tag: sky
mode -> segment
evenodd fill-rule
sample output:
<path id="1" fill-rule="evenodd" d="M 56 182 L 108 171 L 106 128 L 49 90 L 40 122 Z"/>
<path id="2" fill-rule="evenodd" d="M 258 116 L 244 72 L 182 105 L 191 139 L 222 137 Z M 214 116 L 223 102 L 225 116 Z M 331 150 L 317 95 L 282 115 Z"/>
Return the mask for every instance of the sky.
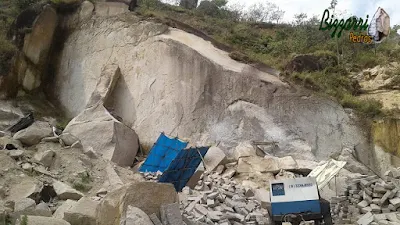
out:
<path id="1" fill-rule="evenodd" d="M 370 19 L 372 18 L 378 7 L 382 8 L 389 14 L 391 21 L 391 26 L 398 24 L 400 25 L 400 0 L 338 0 L 337 11 L 345 12 L 349 15 L 353 14 L 364 19 L 368 14 Z M 325 9 L 329 7 L 331 0 L 229 0 L 228 4 L 232 4 L 239 3 L 248 6 L 255 3 L 268 1 L 274 3 L 278 6 L 285 11 L 284 21 L 288 22 L 292 21 L 295 14 L 304 13 L 308 14 L 310 18 L 310 16 L 315 15 L 319 15 L 319 18 L 322 18 L 322 15 Z"/>

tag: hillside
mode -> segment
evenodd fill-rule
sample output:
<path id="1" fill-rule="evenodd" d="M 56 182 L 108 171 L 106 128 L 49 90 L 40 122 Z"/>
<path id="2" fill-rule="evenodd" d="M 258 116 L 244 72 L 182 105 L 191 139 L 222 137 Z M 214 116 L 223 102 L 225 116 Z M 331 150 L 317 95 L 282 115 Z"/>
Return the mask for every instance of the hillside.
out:
<path id="1" fill-rule="evenodd" d="M 261 23 L 249 15 L 238 16 L 239 11 L 224 9 L 225 0 L 204 1 L 197 9 L 189 10 L 149 0 L 139 2 L 139 7 L 132 12 L 124 2 L 65 0 L 52 0 L 50 4 L 40 4 L 21 12 L 17 18 L 26 21 L 20 26 L 11 26 L 11 35 L 3 36 L 3 53 L 8 56 L 0 83 L 0 224 L 59 225 L 91 224 L 106 225 L 114 224 L 137 225 L 139 216 L 145 225 L 162 224 L 272 224 L 268 209 L 270 181 L 316 175 L 320 197 L 332 202 L 334 224 L 352 224 L 361 217 L 372 217 L 372 213 L 397 213 L 399 198 L 399 169 L 400 163 L 399 120 L 374 120 L 398 108 L 393 101 L 379 102 L 386 94 L 397 95 L 399 91 L 396 35 L 377 47 L 377 56 L 372 46 L 349 44 L 344 39 L 332 40 L 329 33 L 319 32 L 316 19 L 306 20 L 304 15 L 297 18 L 295 24 L 277 24 Z M 324 215 L 325 224 L 332 224 L 328 209 Z M 9 9 L 22 10 L 12 2 Z M 362 188 L 371 188 L 370 192 L 360 194 Z M 7 38 L 16 37 L 18 46 Z M 379 200 L 380 207 L 372 201 L 372 197 Z M 342 54 L 337 58 L 339 46 Z M 8 18 L 4 23 L 12 24 Z"/>
<path id="2" fill-rule="evenodd" d="M 230 56 L 236 60 L 248 62 L 260 61 L 276 69 L 284 71 L 286 65 L 294 56 L 303 54 L 326 55 L 337 57 L 337 52 L 340 52 L 339 64 L 320 71 L 311 72 L 283 74 L 288 80 L 305 86 L 318 92 L 334 97 L 346 107 L 354 108 L 368 116 L 377 116 L 382 115 L 382 104 L 378 101 L 368 99 L 366 101 L 357 97 L 362 92 L 358 82 L 351 74 L 363 72 L 362 70 L 380 65 L 387 65 L 391 62 L 397 62 L 400 58 L 399 35 L 393 29 L 389 38 L 382 43 L 377 45 L 375 54 L 375 45 L 352 43 L 348 40 L 350 31 L 344 31 L 340 39 L 331 38 L 331 32 L 319 31 L 319 18 L 314 17 L 307 19 L 307 15 L 298 18 L 291 24 L 280 24 L 245 21 L 239 17 L 243 14 L 239 11 L 231 11 L 223 7 L 214 6 L 210 3 L 205 8 L 200 5 L 197 9 L 189 10 L 176 6 L 161 4 L 155 1 L 146 1 L 138 11 L 142 16 L 158 18 L 169 24 L 170 18 L 187 24 L 205 33 L 219 42 L 232 47 L 234 50 Z M 392 75 L 396 77 L 400 74 L 396 69 Z M 394 114 L 384 109 L 384 114 Z"/>

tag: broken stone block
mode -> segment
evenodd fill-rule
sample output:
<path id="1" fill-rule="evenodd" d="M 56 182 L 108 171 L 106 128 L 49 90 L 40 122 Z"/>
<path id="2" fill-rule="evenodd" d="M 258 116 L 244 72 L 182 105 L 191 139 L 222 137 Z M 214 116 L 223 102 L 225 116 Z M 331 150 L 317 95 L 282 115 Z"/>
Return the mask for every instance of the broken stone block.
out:
<path id="1" fill-rule="evenodd" d="M 396 211 L 396 209 L 393 204 L 389 204 L 388 206 L 389 210 L 394 211 Z"/>
<path id="2" fill-rule="evenodd" d="M 204 158 L 205 166 L 207 171 L 214 171 L 219 165 L 222 161 L 226 159 L 226 155 L 225 154 L 220 148 L 216 147 L 211 147 L 208 151 Z"/>
<path id="3" fill-rule="evenodd" d="M 160 220 L 154 212 L 153 215 L 152 213 L 149 217 L 153 223 L 155 225 L 163 225 Z"/>
<path id="4" fill-rule="evenodd" d="M 139 147 L 138 135 L 131 129 L 120 122 L 113 117 L 101 103 L 99 105 L 86 109 L 69 123 L 65 129 L 64 132 L 72 134 L 74 136 L 79 138 L 82 144 L 84 149 L 89 149 L 90 147 L 96 151 L 96 154 L 100 155 L 104 158 L 113 162 L 120 166 L 131 166 L 133 163 Z"/>
<path id="5" fill-rule="evenodd" d="M 365 193 L 367 192 L 365 192 L 364 191 L 363 196 L 364 201 L 365 201 L 369 204 L 371 204 L 373 202 L 373 198 L 369 195 Z"/>
<path id="6" fill-rule="evenodd" d="M 121 220 L 122 224 L 127 225 L 153 225 L 153 223 L 149 216 L 144 212 L 140 209 L 136 207 L 128 206 L 127 209 L 126 216 Z M 170 224 L 166 224 L 164 225 L 168 225 Z"/>
<path id="7" fill-rule="evenodd" d="M 219 165 L 215 170 L 216 174 L 220 175 L 224 172 L 225 168 L 225 166 L 223 165 Z"/>
<path id="8" fill-rule="evenodd" d="M 64 212 L 64 220 L 68 221 L 71 225 L 96 225 L 96 209 L 99 204 L 98 202 L 94 201 L 89 198 L 85 197 L 82 197 L 78 202 Z"/>
<path id="9" fill-rule="evenodd" d="M 386 220 L 387 219 L 385 214 L 376 214 L 374 215 L 373 215 L 375 223 L 376 222 L 378 222 L 382 220 Z"/>
<path id="10" fill-rule="evenodd" d="M 223 213 L 218 211 L 208 211 L 207 216 L 212 222 L 219 222 L 221 219 L 223 215 Z"/>
<path id="11" fill-rule="evenodd" d="M 223 174 L 222 175 L 223 178 L 228 178 L 228 179 L 232 178 L 235 174 L 236 173 L 236 169 L 232 168 L 227 168 Z"/>
<path id="12" fill-rule="evenodd" d="M 53 216 L 54 218 L 63 219 L 64 219 L 64 213 L 71 208 L 74 207 L 77 202 L 77 201 L 72 200 L 68 199 L 59 207 L 57 209 L 54 213 Z"/>
<path id="13" fill-rule="evenodd" d="M 190 189 L 194 189 L 195 188 L 197 184 L 200 179 L 200 178 L 204 172 L 204 167 L 201 165 L 199 165 L 199 166 L 195 172 L 189 180 L 186 185 L 186 186 L 192 188 Z"/>
<path id="14" fill-rule="evenodd" d="M 391 196 L 392 195 L 392 191 L 390 189 L 389 192 L 388 190 L 380 200 L 379 203 L 380 206 L 384 205 L 388 200 L 390 195 Z"/>
<path id="15" fill-rule="evenodd" d="M 37 205 L 36 205 L 35 210 L 35 214 L 36 216 L 40 216 L 51 217 L 52 216 L 52 212 L 47 203 L 42 202 Z"/>
<path id="16" fill-rule="evenodd" d="M 55 157 L 55 152 L 51 150 L 46 150 L 48 151 L 40 152 L 39 152 L 34 155 L 34 159 L 41 163 L 46 167 L 50 167 L 52 165 L 54 157 Z"/>
<path id="17" fill-rule="evenodd" d="M 278 163 L 279 169 L 284 170 L 293 170 L 298 168 L 297 162 L 294 160 L 292 156 L 285 156 L 287 157 L 280 158 L 278 159 Z"/>
<path id="18" fill-rule="evenodd" d="M 14 211 L 14 212 L 18 213 L 21 212 L 25 212 L 29 210 L 32 211 L 35 209 L 36 204 L 34 200 L 29 198 L 24 198 L 15 202 Z"/>
<path id="19" fill-rule="evenodd" d="M 262 172 L 260 173 L 267 172 L 278 172 L 279 168 L 277 158 L 273 157 L 265 158 L 261 158 L 257 156 L 251 156 L 249 157 L 244 157 L 239 159 L 237 168 L 237 172 L 239 173 L 243 173 Z"/>
<path id="20" fill-rule="evenodd" d="M 173 184 L 148 182 L 140 182 L 128 184 L 107 194 L 101 202 L 96 214 L 99 224 L 115 224 L 115 218 L 119 216 L 121 217 L 128 205 L 141 209 L 148 215 L 155 213 L 159 216 L 160 214 L 160 209 L 161 205 L 174 203 L 178 201 L 178 197 Z"/>
<path id="21" fill-rule="evenodd" d="M 375 220 L 374 219 L 374 218 L 372 213 L 370 212 L 368 212 L 357 221 L 357 224 L 362 225 L 368 225 Z"/>
<path id="22" fill-rule="evenodd" d="M 394 222 L 396 222 L 400 223 L 400 220 L 397 218 L 396 213 L 387 213 L 386 215 L 385 213 L 387 220 Z"/>
<path id="23" fill-rule="evenodd" d="M 35 145 L 39 143 L 43 138 L 53 136 L 53 131 L 51 125 L 46 122 L 39 121 L 35 121 L 32 125 L 25 129 L 19 131 L 12 137 L 16 140 L 21 141 L 24 145 L 29 146 Z"/>
<path id="24" fill-rule="evenodd" d="M 382 220 L 377 223 L 380 225 L 389 225 L 389 221 L 386 220 Z"/>
<path id="25" fill-rule="evenodd" d="M 238 160 L 243 157 L 256 156 L 256 150 L 252 144 L 248 142 L 242 142 L 235 148 L 234 152 L 234 156 L 236 160 Z"/>
<path id="26" fill-rule="evenodd" d="M 389 201 L 393 206 L 394 204 L 394 206 L 396 209 L 400 207 L 400 198 L 397 197 L 397 198 L 390 199 Z"/>
<path id="27" fill-rule="evenodd" d="M 263 189 L 256 189 L 255 192 L 255 196 L 254 196 L 256 200 L 260 202 L 262 208 L 266 209 L 270 204 L 270 193 L 267 191 Z"/>
<path id="28" fill-rule="evenodd" d="M 25 153 L 24 150 L 11 150 L 13 151 L 9 151 L 7 152 L 8 156 L 9 156 L 14 159 L 16 160 L 21 158 L 24 154 Z"/>
<path id="29" fill-rule="evenodd" d="M 69 199 L 74 200 L 78 200 L 83 197 L 83 193 L 80 192 L 74 189 L 68 185 L 62 182 L 55 180 L 53 180 L 53 188 L 57 195 L 60 200 L 65 200 Z"/>
<path id="30" fill-rule="evenodd" d="M 381 193 L 383 194 L 387 192 L 387 190 L 384 186 L 384 185 L 377 183 L 374 188 L 374 192 L 377 193 Z"/>
<path id="31" fill-rule="evenodd" d="M 372 208 L 369 206 L 366 207 L 361 209 L 362 214 L 363 213 L 367 213 L 372 211 Z"/>
<path id="32" fill-rule="evenodd" d="M 371 204 L 370 206 L 371 208 L 371 212 L 374 213 L 380 213 L 381 211 L 381 207 L 375 204 Z"/>
<path id="33" fill-rule="evenodd" d="M 199 213 L 203 215 L 207 215 L 208 211 L 204 206 L 200 205 L 196 205 L 195 208 L 195 210 Z"/>
<path id="34" fill-rule="evenodd" d="M 179 205 L 178 203 L 173 203 L 171 204 L 167 204 L 161 205 L 160 212 L 161 216 L 161 220 L 164 225 L 184 225 L 180 210 Z"/>
<path id="35" fill-rule="evenodd" d="M 71 225 L 71 224 L 64 220 L 59 219 L 50 217 L 34 216 L 27 215 L 29 216 L 27 216 L 21 215 L 17 222 L 18 225 Z M 25 216 L 26 219 L 24 219 Z M 25 221 L 27 222 L 24 222 Z"/>
<path id="36" fill-rule="evenodd" d="M 43 189 L 43 185 L 40 181 L 33 179 L 28 178 L 26 179 L 22 179 L 21 182 L 10 188 L 8 199 L 16 201 L 20 199 L 27 198 L 31 198 L 35 200 L 35 201 L 39 201 L 39 194 L 42 190 Z"/>
<path id="37" fill-rule="evenodd" d="M 107 180 L 106 181 L 103 185 L 103 188 L 107 190 L 109 192 L 119 188 L 123 186 L 123 182 L 115 171 L 112 165 L 110 164 L 109 163 L 106 167 Z"/>
<path id="38" fill-rule="evenodd" d="M 392 168 L 394 169 L 390 169 L 389 171 L 386 171 L 384 175 L 387 176 L 398 179 L 399 177 L 400 179 L 400 171 L 398 169 Z"/>
<path id="39" fill-rule="evenodd" d="M 245 218 L 246 217 L 242 215 L 237 213 L 226 212 L 226 214 L 225 214 L 227 219 L 236 221 L 240 222 L 244 222 Z"/>

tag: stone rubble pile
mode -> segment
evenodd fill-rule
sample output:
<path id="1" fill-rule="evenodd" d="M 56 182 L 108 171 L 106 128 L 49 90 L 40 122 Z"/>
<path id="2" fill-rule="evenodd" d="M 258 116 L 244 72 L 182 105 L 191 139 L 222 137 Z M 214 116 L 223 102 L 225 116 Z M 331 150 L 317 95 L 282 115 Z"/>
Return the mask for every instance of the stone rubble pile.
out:
<path id="1" fill-rule="evenodd" d="M 158 181 L 161 177 L 163 173 L 160 171 L 156 171 L 158 172 L 153 173 L 155 172 L 140 172 L 140 173 L 146 181 L 157 182 L 158 182 Z"/>
<path id="2" fill-rule="evenodd" d="M 218 172 L 206 172 L 200 176 L 200 179 L 193 190 L 186 186 L 179 195 L 181 209 L 184 219 L 187 224 L 218 224 L 222 225 L 235 224 L 246 224 L 263 225 L 270 224 L 268 212 L 265 208 L 269 200 L 269 194 L 267 191 L 263 192 L 254 191 L 250 188 L 246 188 L 231 180 L 232 175 L 227 171 L 222 174 L 220 169 Z"/>
<path id="3" fill-rule="evenodd" d="M 342 195 L 331 199 L 331 205 L 332 215 L 337 224 L 351 224 L 349 223 L 366 225 L 371 224 L 385 224 L 400 225 L 400 190 L 397 185 L 400 177 L 400 171 L 396 169 L 392 169 L 386 173 L 383 179 L 382 179 L 375 175 L 373 176 L 362 176 L 359 178 L 349 180 L 346 191 Z"/>

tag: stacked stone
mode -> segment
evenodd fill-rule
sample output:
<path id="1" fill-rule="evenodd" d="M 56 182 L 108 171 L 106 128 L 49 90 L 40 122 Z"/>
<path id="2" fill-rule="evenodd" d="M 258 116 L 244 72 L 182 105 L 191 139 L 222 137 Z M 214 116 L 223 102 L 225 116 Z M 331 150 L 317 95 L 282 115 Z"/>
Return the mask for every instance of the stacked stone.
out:
<path id="1" fill-rule="evenodd" d="M 350 210 L 350 206 L 351 208 L 350 202 L 348 196 L 340 196 L 336 197 L 331 198 L 331 213 L 332 217 L 335 222 L 335 224 L 344 224 L 351 223 L 351 216 L 352 212 Z"/>
<path id="2" fill-rule="evenodd" d="M 332 214 L 336 224 L 361 224 L 365 225 L 370 224 L 396 224 L 400 225 L 400 192 L 398 188 L 400 173 L 398 169 L 393 169 L 385 173 L 384 179 L 379 178 L 378 176 L 364 176 L 348 181 L 349 184 L 343 196 L 331 198 L 331 204 Z"/>
<path id="3" fill-rule="evenodd" d="M 399 191 L 394 184 L 390 181 L 386 182 L 376 176 L 372 176 L 365 179 L 360 179 L 360 185 L 363 189 L 362 196 L 362 201 L 357 204 L 357 207 L 362 211 L 360 212 L 364 214 L 368 212 L 372 212 L 374 214 L 384 213 L 395 212 L 399 209 L 400 205 L 400 195 Z"/>
<path id="4" fill-rule="evenodd" d="M 221 175 L 219 172 L 203 173 L 194 191 L 187 187 L 185 187 L 179 195 L 181 205 L 181 209 L 183 216 L 188 224 L 213 224 L 226 225 L 231 224 L 235 225 L 242 224 L 263 225 L 270 224 L 270 221 L 265 202 L 261 202 L 257 201 L 257 197 L 251 189 L 243 187 L 236 182 L 231 180 L 232 175 L 225 173 Z"/>
<path id="5" fill-rule="evenodd" d="M 162 172 L 160 171 L 156 171 L 158 172 L 141 172 L 142 176 L 146 179 L 146 181 L 154 182 L 158 182 L 158 181 L 162 175 Z"/>

